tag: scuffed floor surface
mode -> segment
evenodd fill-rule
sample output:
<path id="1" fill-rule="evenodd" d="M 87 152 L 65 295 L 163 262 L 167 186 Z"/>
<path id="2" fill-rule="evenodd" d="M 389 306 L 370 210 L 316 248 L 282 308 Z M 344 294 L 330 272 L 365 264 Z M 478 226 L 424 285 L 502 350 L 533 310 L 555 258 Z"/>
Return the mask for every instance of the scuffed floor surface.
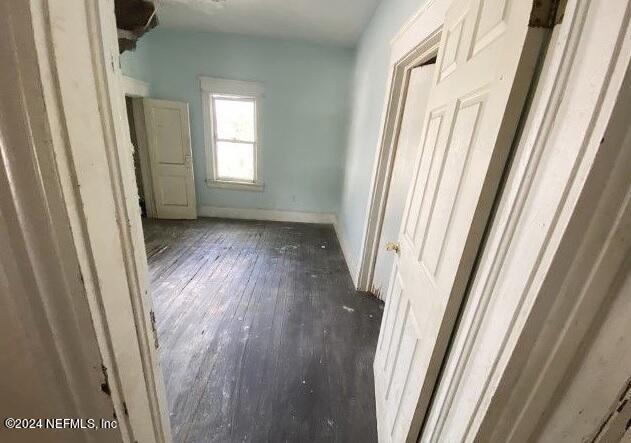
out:
<path id="1" fill-rule="evenodd" d="M 377 299 L 355 292 L 332 226 L 267 222 L 200 219 L 193 221 L 144 221 L 144 227 L 154 307 L 174 441 L 178 443 L 211 442 L 377 442 L 372 366 L 383 307 Z"/>

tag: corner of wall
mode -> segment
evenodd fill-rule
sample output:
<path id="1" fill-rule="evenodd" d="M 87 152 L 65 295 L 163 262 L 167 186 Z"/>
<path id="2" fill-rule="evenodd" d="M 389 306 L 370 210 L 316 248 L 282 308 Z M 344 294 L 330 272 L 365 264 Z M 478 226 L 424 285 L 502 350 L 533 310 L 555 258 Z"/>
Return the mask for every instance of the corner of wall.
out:
<path id="1" fill-rule="evenodd" d="M 353 254 L 353 252 L 345 229 L 343 223 L 340 222 L 338 215 L 335 215 L 334 227 L 341 249 L 354 285 L 356 290 L 358 286 L 359 270 L 358 262 Z"/>

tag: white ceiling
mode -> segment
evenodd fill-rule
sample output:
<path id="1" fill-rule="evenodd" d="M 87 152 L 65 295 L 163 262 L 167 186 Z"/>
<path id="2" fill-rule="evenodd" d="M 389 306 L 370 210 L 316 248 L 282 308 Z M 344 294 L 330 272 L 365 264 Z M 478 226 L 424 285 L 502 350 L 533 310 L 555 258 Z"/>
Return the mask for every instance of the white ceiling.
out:
<path id="1" fill-rule="evenodd" d="M 258 35 L 290 39 L 299 39 L 345 46 L 354 46 L 373 13 L 379 0 L 158 0 L 158 16 L 160 27 L 213 32 L 223 32 L 250 35 Z"/>

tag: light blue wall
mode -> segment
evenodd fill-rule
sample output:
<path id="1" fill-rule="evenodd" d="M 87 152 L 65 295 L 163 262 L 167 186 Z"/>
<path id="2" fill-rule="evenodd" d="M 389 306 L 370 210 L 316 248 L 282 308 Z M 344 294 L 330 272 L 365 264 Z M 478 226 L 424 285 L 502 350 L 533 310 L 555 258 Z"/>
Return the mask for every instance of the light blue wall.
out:
<path id="1" fill-rule="evenodd" d="M 122 70 L 124 74 L 130 77 L 147 82 L 150 82 L 150 60 L 149 49 L 145 38 L 138 40 L 136 49 L 133 51 L 127 51 L 120 55 L 121 70 Z"/>
<path id="2" fill-rule="evenodd" d="M 198 206 L 209 206 L 325 212 L 339 212 L 350 107 L 350 95 L 355 53 L 350 49 L 257 37 L 166 30 L 158 28 L 143 37 L 136 52 L 122 57 L 122 69 L 127 75 L 151 82 L 152 97 L 189 102 L 191 118 L 191 131 Z M 261 121 L 262 176 L 265 183 L 265 192 L 238 191 L 208 188 L 204 181 L 206 176 L 201 97 L 198 75 L 263 82 L 266 93 L 261 106 Z"/>
<path id="3" fill-rule="evenodd" d="M 380 129 L 381 117 L 386 93 L 390 56 L 390 41 L 403 25 L 423 4 L 424 0 L 382 0 L 358 44 L 353 85 L 353 94 L 348 146 L 346 155 L 344 179 L 339 219 L 347 236 L 350 256 L 349 261 L 354 265 L 359 263 L 363 230 L 365 225 L 371 180 Z"/>

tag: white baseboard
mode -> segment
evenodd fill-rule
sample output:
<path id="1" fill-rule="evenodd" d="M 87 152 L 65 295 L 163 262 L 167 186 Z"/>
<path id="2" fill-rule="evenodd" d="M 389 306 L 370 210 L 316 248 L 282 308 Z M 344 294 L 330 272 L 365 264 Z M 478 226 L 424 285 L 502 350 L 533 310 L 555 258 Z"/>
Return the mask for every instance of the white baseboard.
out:
<path id="1" fill-rule="evenodd" d="M 334 224 L 334 228 L 339 241 L 342 252 L 346 262 L 355 288 L 359 287 L 358 286 L 359 270 L 358 263 L 355 259 L 355 257 L 352 252 L 346 231 L 342 225 L 337 219 L 336 216 Z"/>
<path id="2" fill-rule="evenodd" d="M 234 208 L 207 206 L 198 207 L 198 215 L 202 217 L 212 217 L 237 219 L 275 221 L 326 224 L 335 224 L 336 220 L 335 214 L 331 213 L 324 213 L 277 210 L 242 208 Z"/>

